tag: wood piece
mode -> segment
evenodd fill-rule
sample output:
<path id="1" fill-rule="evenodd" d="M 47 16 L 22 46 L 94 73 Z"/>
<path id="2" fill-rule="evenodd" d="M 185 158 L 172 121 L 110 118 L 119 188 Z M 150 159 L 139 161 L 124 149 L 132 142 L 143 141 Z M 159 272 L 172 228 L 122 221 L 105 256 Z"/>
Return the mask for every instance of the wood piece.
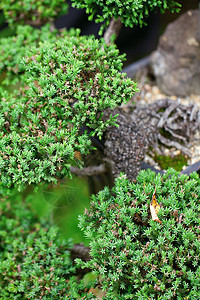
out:
<path id="1" fill-rule="evenodd" d="M 158 138 L 160 141 L 162 143 L 168 146 L 174 147 L 179 150 L 180 150 L 187 155 L 190 156 L 190 153 L 188 149 L 177 142 L 172 140 L 170 140 L 164 137 L 159 133 L 158 134 Z"/>
<path id="2" fill-rule="evenodd" d="M 179 135 L 174 132 L 174 130 L 171 130 L 168 126 L 164 126 L 164 127 L 166 130 L 167 131 L 174 137 L 181 140 L 185 142 L 187 142 L 187 141 L 186 137 Z"/>
<path id="3" fill-rule="evenodd" d="M 163 126 L 166 122 L 166 121 L 172 112 L 179 106 L 180 102 L 181 101 L 175 101 L 174 103 L 170 103 L 172 104 L 168 106 L 170 107 L 166 108 L 166 109 L 162 116 L 157 125 L 157 128 L 162 128 Z"/>

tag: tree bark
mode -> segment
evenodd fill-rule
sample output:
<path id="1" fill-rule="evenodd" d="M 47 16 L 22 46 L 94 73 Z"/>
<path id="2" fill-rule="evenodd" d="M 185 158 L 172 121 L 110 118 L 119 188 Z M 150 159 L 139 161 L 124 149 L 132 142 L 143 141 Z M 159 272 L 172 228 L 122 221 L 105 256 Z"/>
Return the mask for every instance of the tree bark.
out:
<path id="1" fill-rule="evenodd" d="M 117 19 L 114 18 L 114 16 L 111 20 L 109 25 L 104 34 L 104 39 L 106 44 L 109 45 L 116 39 L 121 29 L 122 25 L 122 23 L 120 17 Z M 114 40 L 112 40 L 113 33 L 115 36 Z"/>

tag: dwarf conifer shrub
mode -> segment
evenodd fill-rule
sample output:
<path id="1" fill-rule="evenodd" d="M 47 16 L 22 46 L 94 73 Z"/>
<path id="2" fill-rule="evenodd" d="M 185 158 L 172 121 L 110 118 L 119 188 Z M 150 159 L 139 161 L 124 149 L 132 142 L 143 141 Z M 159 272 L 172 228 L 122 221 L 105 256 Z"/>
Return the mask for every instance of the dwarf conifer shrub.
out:
<path id="1" fill-rule="evenodd" d="M 1 199 L 0 200 L 0 299 L 4 300 L 17 299 L 71 299 L 75 300 L 80 299 L 94 299 L 94 295 L 88 294 L 89 285 L 85 285 L 82 281 L 77 282 L 75 274 L 76 268 L 70 259 L 70 252 L 66 249 L 71 246 L 71 242 L 65 243 L 59 238 L 57 226 L 52 226 L 48 221 L 42 221 L 33 214 L 27 202 L 16 201 L 15 199 Z"/>
<path id="2" fill-rule="evenodd" d="M 14 183 L 20 190 L 27 184 L 38 184 L 42 182 L 55 182 L 59 178 L 70 175 L 70 165 L 81 165 L 81 161 L 77 160 L 75 156 L 75 151 L 85 154 L 92 148 L 89 136 L 97 134 L 100 138 L 106 127 L 115 124 L 116 118 L 111 115 L 106 121 L 102 119 L 104 110 L 108 108 L 112 109 L 123 102 L 127 102 L 136 91 L 136 84 L 121 73 L 122 63 L 124 56 L 120 54 L 114 45 L 107 47 L 103 41 L 97 40 L 93 37 L 79 36 L 81 37 L 71 36 L 52 42 L 41 43 L 39 47 L 33 47 L 25 61 L 27 68 L 24 78 L 24 87 L 12 94 L 8 94 L 1 88 L 0 93 L 0 179 L 4 186 L 11 187 Z M 86 130 L 81 135 L 80 128 L 84 124 L 92 130 L 89 134 Z"/>
<path id="3" fill-rule="evenodd" d="M 54 19 L 60 14 L 66 14 L 67 10 L 68 5 L 67 5 L 65 0 L 44 0 L 46 1 L 40 0 L 1 0 L 0 9 L 3 10 L 5 17 L 10 24 L 15 25 L 15 22 L 40 26 L 45 23 Z"/>
<path id="4" fill-rule="evenodd" d="M 106 47 L 103 40 L 97 40 L 90 36 L 84 36 L 76 37 L 72 37 L 61 40 L 55 43 L 47 43 L 41 44 L 40 48 L 32 48 L 29 57 L 26 61 L 28 68 L 27 73 L 29 89 L 28 97 L 37 100 L 37 106 L 46 102 L 52 106 L 58 105 L 56 113 L 60 115 L 63 108 L 62 114 L 67 117 L 71 117 L 71 121 L 80 125 L 84 124 L 93 129 L 93 135 L 97 134 L 100 138 L 104 129 L 109 125 L 113 124 L 113 120 L 105 123 L 102 120 L 103 111 L 108 108 L 113 109 L 124 102 L 126 103 L 132 96 L 136 89 L 136 85 L 132 80 L 125 78 L 125 74 L 120 73 L 125 55 L 120 55 L 115 46 Z M 102 50 L 102 46 L 107 48 Z"/>
<path id="5" fill-rule="evenodd" d="M 158 299 L 162 300 L 173 299 L 198 299 L 200 294 L 200 193 L 200 178 L 195 172 L 189 177 L 170 170 L 163 177 L 149 170 L 140 172 L 135 182 L 130 182 L 124 174 L 118 177 L 112 190 L 106 187 L 97 195 L 92 196 L 90 209 L 85 211 L 84 215 L 80 217 L 80 227 L 90 240 L 91 260 L 86 265 L 91 268 L 99 278 L 99 283 L 106 292 L 105 299 Z M 158 220 L 153 220 L 150 211 L 150 204 L 153 194 L 160 205 L 160 209 L 157 214 Z"/>
<path id="6" fill-rule="evenodd" d="M 163 14 L 166 9 L 170 9 L 172 13 L 173 12 L 178 11 L 180 7 L 180 4 L 173 0 L 122 0 L 73 0 L 73 5 L 78 8 L 84 8 L 89 16 L 90 21 L 94 18 L 97 23 L 104 23 L 101 28 L 101 31 L 107 27 L 112 17 L 116 19 L 120 18 L 122 23 L 127 27 L 132 27 L 138 24 L 141 26 L 145 24 L 145 17 L 149 15 L 150 12 L 156 10 L 154 9 L 159 9 Z"/>

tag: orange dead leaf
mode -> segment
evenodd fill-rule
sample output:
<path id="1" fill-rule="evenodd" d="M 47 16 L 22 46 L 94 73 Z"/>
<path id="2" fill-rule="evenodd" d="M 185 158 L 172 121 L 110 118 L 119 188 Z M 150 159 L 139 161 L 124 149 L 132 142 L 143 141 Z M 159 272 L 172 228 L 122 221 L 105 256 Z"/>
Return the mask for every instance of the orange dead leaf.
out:
<path id="1" fill-rule="evenodd" d="M 75 151 L 74 157 L 79 160 L 82 160 L 81 153 L 79 151 Z"/>
<path id="2" fill-rule="evenodd" d="M 151 203 L 150 204 L 150 209 L 152 220 L 156 221 L 160 223 L 162 223 L 162 221 L 160 221 L 157 215 L 160 209 L 160 205 L 158 203 L 156 199 L 156 188 L 155 186 L 155 190 L 153 194 Z"/>
<path id="3" fill-rule="evenodd" d="M 97 298 L 98 299 L 102 299 L 105 295 L 105 291 L 102 291 L 98 288 L 93 288 L 91 287 L 89 291 L 90 292 L 94 294 Z"/>

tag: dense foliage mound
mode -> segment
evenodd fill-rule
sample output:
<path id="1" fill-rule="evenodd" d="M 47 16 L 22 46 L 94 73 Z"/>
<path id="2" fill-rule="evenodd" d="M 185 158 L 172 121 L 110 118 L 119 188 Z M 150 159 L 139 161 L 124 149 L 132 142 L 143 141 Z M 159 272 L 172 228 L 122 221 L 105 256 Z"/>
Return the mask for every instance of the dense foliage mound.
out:
<path id="1" fill-rule="evenodd" d="M 1 0 L 0 5 L 0 9 L 3 10 L 5 17 L 10 24 L 15 25 L 15 21 L 16 22 L 24 24 L 28 24 L 38 26 L 40 26 L 48 21 L 52 20 L 56 17 L 67 12 L 67 5 L 65 0 L 44 0 L 46 1 L 38 0 Z"/>
<path id="2" fill-rule="evenodd" d="M 59 238 L 57 227 L 53 226 L 46 221 L 42 221 L 32 213 L 28 203 L 12 199 L 1 199 L 0 200 L 0 299 L 50 299 L 70 299 L 74 300 L 81 299 L 95 299 L 88 291 L 90 286 L 84 285 L 82 281 L 77 282 L 75 275 L 76 268 L 70 259 L 70 253 L 67 249 L 71 243 L 64 242 Z"/>
<path id="3" fill-rule="evenodd" d="M 110 21 L 113 17 L 116 19 L 120 17 L 123 24 L 127 27 L 132 27 L 138 24 L 141 26 L 145 23 L 145 17 L 149 15 L 149 13 L 157 8 L 163 13 L 166 9 L 170 9 L 171 12 L 178 11 L 180 7 L 180 4 L 173 0 L 122 0 L 73 0 L 73 6 L 82 9 L 82 8 L 86 9 L 86 13 L 89 14 L 89 18 L 91 21 L 94 17 L 97 23 L 103 22 L 104 24 L 102 27 L 102 29 L 108 26 Z"/>
<path id="4" fill-rule="evenodd" d="M 120 54 L 114 45 L 107 47 L 103 41 L 97 40 L 93 37 L 79 36 L 68 36 L 55 42 L 49 42 L 41 43 L 39 47 L 33 47 L 25 61 L 27 71 L 24 77 L 24 88 L 20 88 L 15 94 L 9 95 L 1 88 L 0 93 L 0 178 L 4 185 L 9 187 L 15 184 L 20 189 L 27 184 L 37 184 L 43 181 L 56 182 L 56 179 L 70 174 L 70 166 L 76 164 L 80 166 L 81 161 L 76 159 L 76 151 L 85 154 L 92 148 L 89 136 L 97 134 L 100 138 L 107 127 L 114 124 L 117 117 L 110 115 L 106 121 L 102 119 L 104 110 L 108 108 L 112 109 L 123 102 L 127 102 L 136 91 L 136 84 L 131 80 L 125 78 L 125 74 L 120 73 L 124 56 Z M 83 124 L 90 129 L 90 133 L 80 130 Z"/>
<path id="5" fill-rule="evenodd" d="M 200 178 L 195 172 L 189 177 L 185 175 L 180 175 L 171 169 L 162 177 L 149 170 L 140 172 L 135 182 L 131 182 L 122 174 L 116 181 L 112 190 L 105 188 L 96 196 L 92 196 L 91 206 L 80 219 L 80 226 L 90 240 L 91 254 L 91 260 L 86 265 L 94 270 L 95 274 L 99 276 L 99 283 L 106 292 L 105 299 L 160 299 L 164 300 L 171 299 L 198 299 L 200 291 Z M 157 221 L 153 219 L 150 209 L 151 198 L 156 198 L 160 208 L 157 212 Z"/>

